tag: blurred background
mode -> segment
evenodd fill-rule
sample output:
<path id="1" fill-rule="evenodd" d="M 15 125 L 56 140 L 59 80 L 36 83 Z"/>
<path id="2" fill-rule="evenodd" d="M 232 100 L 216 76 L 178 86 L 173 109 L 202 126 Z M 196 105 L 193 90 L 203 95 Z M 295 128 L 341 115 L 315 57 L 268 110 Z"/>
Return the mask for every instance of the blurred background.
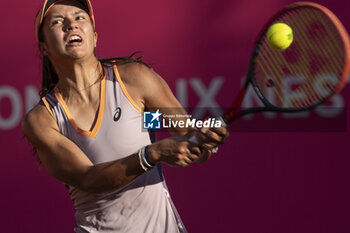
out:
<path id="1" fill-rule="evenodd" d="M 348 182 L 350 177 L 348 144 L 350 136 L 347 124 L 350 91 L 348 84 L 341 94 L 335 96 L 328 104 L 331 109 L 290 116 L 258 115 L 236 121 L 235 125 L 255 126 L 248 130 L 240 129 L 232 132 L 226 143 L 208 162 L 184 168 L 163 167 L 171 195 L 188 230 L 193 233 L 229 232 L 242 233 L 350 233 L 350 191 Z M 229 0 L 170 0 L 126 1 L 92 0 L 96 19 L 96 27 L 99 37 L 96 54 L 100 58 L 129 55 L 136 51 L 143 51 L 144 60 L 153 64 L 153 68 L 166 80 L 175 94 L 184 105 L 197 109 L 201 107 L 227 108 L 240 87 L 241 79 L 245 76 L 250 56 L 256 37 L 266 22 L 283 7 L 293 2 L 289 0 L 247 0 L 243 1 Z M 23 1 L 1 1 L 1 49 L 0 64 L 1 68 L 0 91 L 1 199 L 1 232 L 11 233 L 30 232 L 40 233 L 45 232 L 55 233 L 72 232 L 75 225 L 72 203 L 65 187 L 53 178 L 38 164 L 29 144 L 22 137 L 21 120 L 25 113 L 37 103 L 41 79 L 41 62 L 34 35 L 34 18 L 43 1 L 39 0 Z M 321 0 L 316 2 L 325 6 L 335 13 L 349 32 L 350 28 L 350 0 Z M 283 118 L 286 125 L 291 124 L 299 119 L 307 119 L 313 115 L 322 120 L 322 125 L 313 129 L 280 130 L 274 126 L 277 118 Z M 326 127 L 338 121 L 341 114 L 342 126 L 334 130 Z M 269 126 L 261 131 L 260 125 Z M 209 110 L 203 109 L 202 115 Z"/>

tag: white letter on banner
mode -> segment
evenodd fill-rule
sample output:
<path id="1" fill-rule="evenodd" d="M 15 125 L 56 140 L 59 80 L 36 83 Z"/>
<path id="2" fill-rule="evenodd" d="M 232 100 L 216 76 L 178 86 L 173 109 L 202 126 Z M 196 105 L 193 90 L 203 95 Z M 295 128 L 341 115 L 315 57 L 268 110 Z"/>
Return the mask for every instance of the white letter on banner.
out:
<path id="1" fill-rule="evenodd" d="M 185 79 L 178 79 L 176 82 L 176 96 L 179 101 L 180 102 L 182 106 L 186 108 L 188 104 L 187 99 L 188 101 L 187 92 L 187 84 Z"/>
<path id="2" fill-rule="evenodd" d="M 323 105 L 318 108 L 315 109 L 315 112 L 321 116 L 327 118 L 335 117 L 342 113 L 344 105 L 344 101 L 341 95 L 337 94 L 333 96 L 332 96 L 328 103 L 331 102 L 331 105 Z M 329 74 L 323 74 L 316 79 L 314 83 L 315 89 L 318 90 L 321 96 L 325 96 L 329 95 L 333 91 L 329 90 L 325 84 L 329 83 L 334 86 L 338 84 L 336 83 L 337 79 L 338 78 L 333 75 Z"/>
<path id="3" fill-rule="evenodd" d="M 26 113 L 30 110 L 37 104 L 38 104 L 40 97 L 39 99 L 38 90 L 35 86 L 27 86 L 25 89 L 25 101 Z"/>
<path id="4" fill-rule="evenodd" d="M 283 102 L 285 103 L 283 107 L 290 108 L 296 106 L 293 106 L 293 102 L 302 101 L 308 98 L 305 93 L 296 90 L 292 90 L 293 85 L 300 85 L 307 81 L 305 77 L 299 76 L 285 76 L 283 80 L 283 84 L 282 82 L 283 88 L 282 87 L 283 92 L 282 95 L 284 99 Z M 283 114 L 284 119 L 285 118 L 304 118 L 308 117 L 309 113 L 307 112 L 296 112 L 292 114 L 288 113 Z"/>
<path id="5" fill-rule="evenodd" d="M 321 105 L 321 106 L 316 108 L 315 111 L 317 114 L 323 117 L 328 118 L 336 117 L 341 114 L 344 110 L 344 101 L 343 97 L 339 94 L 336 94 L 330 98 L 329 102 L 331 102 L 331 105 Z"/>
<path id="6" fill-rule="evenodd" d="M 0 115 L 0 129 L 3 130 L 10 130 L 16 127 L 20 120 L 22 115 L 22 104 L 21 97 L 18 91 L 14 88 L 10 86 L 0 86 L 0 103 L 2 98 L 9 98 L 10 101 L 12 106 L 12 111 L 10 116 L 6 119 L 5 119 Z"/>

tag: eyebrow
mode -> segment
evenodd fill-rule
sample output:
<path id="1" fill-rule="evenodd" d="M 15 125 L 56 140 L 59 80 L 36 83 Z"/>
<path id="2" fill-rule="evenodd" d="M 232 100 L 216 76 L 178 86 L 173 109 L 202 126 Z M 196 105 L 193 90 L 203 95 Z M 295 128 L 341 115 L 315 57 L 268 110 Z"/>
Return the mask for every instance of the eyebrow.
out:
<path id="1" fill-rule="evenodd" d="M 51 18 L 64 18 L 64 16 L 59 14 L 54 14 L 56 15 L 52 15 Z M 75 12 L 74 11 L 74 15 L 77 15 L 83 13 L 87 13 L 83 10 L 79 10 Z"/>
<path id="2" fill-rule="evenodd" d="M 58 15 L 54 15 L 50 18 L 65 18 L 61 15 L 57 14 Z"/>
<path id="3" fill-rule="evenodd" d="M 83 10 L 79 10 L 74 13 L 76 15 L 82 13 L 88 13 Z"/>

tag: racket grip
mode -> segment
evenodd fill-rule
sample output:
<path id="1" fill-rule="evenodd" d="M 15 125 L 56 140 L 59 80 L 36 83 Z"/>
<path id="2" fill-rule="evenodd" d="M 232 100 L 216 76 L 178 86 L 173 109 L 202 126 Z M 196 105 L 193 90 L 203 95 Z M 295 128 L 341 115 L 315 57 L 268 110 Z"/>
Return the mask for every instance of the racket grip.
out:
<path id="1" fill-rule="evenodd" d="M 188 141 L 195 144 L 196 145 L 198 145 L 198 141 L 196 137 L 194 136 L 192 136 L 192 137 L 188 139 Z M 218 151 L 218 147 L 216 147 L 210 150 L 211 153 L 216 153 Z"/>
<path id="2" fill-rule="evenodd" d="M 190 142 L 196 145 L 198 145 L 198 141 L 196 137 L 195 136 L 191 136 L 188 140 L 188 142 Z"/>
<path id="3" fill-rule="evenodd" d="M 191 136 L 188 140 L 188 142 L 190 142 L 196 145 L 200 144 L 199 143 L 198 140 L 194 134 L 193 136 Z M 221 126 L 223 127 L 227 127 L 227 125 L 223 118 L 220 116 L 215 118 L 217 119 L 215 120 L 217 120 L 221 121 Z M 211 149 L 211 153 L 216 153 L 218 151 L 218 147 Z M 200 131 L 204 133 L 207 131 L 207 128 L 201 128 Z"/>
<path id="4" fill-rule="evenodd" d="M 226 122 L 222 116 L 218 116 L 220 117 L 216 117 L 216 120 L 219 120 L 221 122 L 221 126 L 223 127 L 227 127 L 228 126 Z"/>

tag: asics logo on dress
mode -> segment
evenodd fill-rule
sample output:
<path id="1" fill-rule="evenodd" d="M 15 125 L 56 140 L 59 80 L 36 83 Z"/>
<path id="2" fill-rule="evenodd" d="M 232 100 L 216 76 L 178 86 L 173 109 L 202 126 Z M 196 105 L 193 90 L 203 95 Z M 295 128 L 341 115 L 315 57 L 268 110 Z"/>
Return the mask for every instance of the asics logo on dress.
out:
<path id="1" fill-rule="evenodd" d="M 113 112 L 115 112 L 113 118 L 114 121 L 116 122 L 120 119 L 122 111 L 120 107 L 117 107 L 115 111 Z"/>

